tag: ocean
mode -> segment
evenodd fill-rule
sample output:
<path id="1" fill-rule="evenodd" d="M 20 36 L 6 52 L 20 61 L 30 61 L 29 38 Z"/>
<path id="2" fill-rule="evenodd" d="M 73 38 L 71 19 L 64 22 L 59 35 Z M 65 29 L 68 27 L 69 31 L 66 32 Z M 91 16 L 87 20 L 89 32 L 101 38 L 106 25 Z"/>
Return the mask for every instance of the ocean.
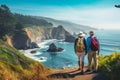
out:
<path id="1" fill-rule="evenodd" d="M 71 43 L 65 42 L 61 40 L 62 41 L 54 40 L 46 40 L 48 41 L 44 41 L 46 42 L 40 45 L 41 48 L 36 49 L 37 53 L 35 54 L 29 54 L 31 53 L 27 54 L 26 52 L 26 55 L 36 60 L 41 61 L 39 62 L 46 66 L 50 68 L 57 68 L 55 69 L 66 67 L 68 68 L 71 67 L 79 65 L 77 64 L 77 60 L 78 62 L 76 54 L 74 52 L 74 43 Z M 116 51 L 120 52 L 120 31 L 118 30 L 99 30 L 95 31 L 95 33 L 98 39 L 99 39 L 100 45 L 100 54 L 102 54 L 104 56 L 108 55 Z M 56 45 L 56 46 L 60 47 L 64 49 L 64 51 L 55 53 L 46 52 L 46 51 L 48 48 L 50 43 L 52 43 L 53 41 Z M 88 62 L 87 58 L 87 54 L 85 57 L 85 64 L 86 66 Z M 86 38 L 88 35 L 87 33 Z"/>

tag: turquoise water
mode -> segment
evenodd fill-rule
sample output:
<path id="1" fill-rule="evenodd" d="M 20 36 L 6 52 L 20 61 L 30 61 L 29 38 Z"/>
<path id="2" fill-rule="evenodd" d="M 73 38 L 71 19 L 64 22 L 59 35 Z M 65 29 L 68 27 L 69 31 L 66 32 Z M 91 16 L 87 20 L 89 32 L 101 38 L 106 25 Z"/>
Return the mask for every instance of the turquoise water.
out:
<path id="1" fill-rule="evenodd" d="M 40 62 L 43 64 L 48 67 L 54 68 L 58 68 L 69 67 L 76 66 L 77 64 L 77 57 L 74 52 L 74 43 L 70 43 L 57 41 L 56 40 L 55 44 L 60 47 L 64 48 L 64 51 L 59 53 L 52 53 L 46 52 L 46 51 L 48 47 L 40 49 L 37 49 L 37 51 L 38 51 L 42 54 L 38 55 L 34 55 L 34 57 L 38 58 L 42 57 L 46 57 L 46 61 Z M 111 53 L 115 51 L 120 51 L 120 31 L 118 30 L 100 30 L 96 31 L 97 38 L 99 39 L 99 40 L 101 48 L 100 53 L 101 55 L 102 53 L 105 57 L 105 55 L 109 55 Z M 85 56 L 85 65 L 87 65 L 87 56 Z M 45 46 L 47 46 L 50 44 L 48 43 L 49 44 L 45 44 Z"/>

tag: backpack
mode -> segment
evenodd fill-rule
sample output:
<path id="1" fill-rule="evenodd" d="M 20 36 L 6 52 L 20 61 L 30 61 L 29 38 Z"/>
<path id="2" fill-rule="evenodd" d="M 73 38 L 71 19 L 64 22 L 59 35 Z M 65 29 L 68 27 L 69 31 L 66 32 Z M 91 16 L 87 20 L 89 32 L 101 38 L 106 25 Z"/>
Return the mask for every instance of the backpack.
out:
<path id="1" fill-rule="evenodd" d="M 85 38 L 78 38 L 78 40 L 76 46 L 76 51 L 79 52 L 84 52 L 85 51 L 85 47 L 83 39 Z"/>
<path id="2" fill-rule="evenodd" d="M 99 50 L 99 43 L 97 39 L 95 38 L 97 37 L 91 37 L 91 50 L 95 51 Z"/>

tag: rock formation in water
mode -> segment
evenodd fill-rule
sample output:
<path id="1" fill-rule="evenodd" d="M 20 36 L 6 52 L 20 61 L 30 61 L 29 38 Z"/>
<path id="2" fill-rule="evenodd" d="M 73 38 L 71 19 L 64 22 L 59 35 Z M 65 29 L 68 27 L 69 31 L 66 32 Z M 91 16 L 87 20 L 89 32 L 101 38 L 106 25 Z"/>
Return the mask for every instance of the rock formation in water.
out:
<path id="1" fill-rule="evenodd" d="M 56 46 L 53 42 L 52 44 L 49 45 L 49 50 L 48 48 L 47 52 L 60 52 L 64 50 L 64 49 L 61 48 Z"/>
<path id="2" fill-rule="evenodd" d="M 66 35 L 65 40 L 65 42 L 74 42 L 75 41 L 75 37 L 72 35 Z"/>
<path id="3" fill-rule="evenodd" d="M 38 51 L 34 50 L 29 52 L 32 54 L 34 54 Z"/>
<path id="4" fill-rule="evenodd" d="M 32 42 L 31 44 L 31 48 L 39 48 L 38 44 L 36 42 Z"/>

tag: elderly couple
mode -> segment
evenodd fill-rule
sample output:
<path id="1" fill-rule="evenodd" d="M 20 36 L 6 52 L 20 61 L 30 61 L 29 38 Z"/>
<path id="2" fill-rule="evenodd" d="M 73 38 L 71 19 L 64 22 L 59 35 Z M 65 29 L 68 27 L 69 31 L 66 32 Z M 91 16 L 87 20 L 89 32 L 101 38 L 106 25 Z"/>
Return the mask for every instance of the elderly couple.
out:
<path id="1" fill-rule="evenodd" d="M 75 41 L 74 47 L 75 51 L 75 52 L 78 57 L 78 61 L 79 69 L 77 70 L 81 70 L 81 74 L 84 74 L 83 68 L 84 66 L 84 58 L 87 53 L 88 57 L 88 69 L 84 72 L 97 72 L 98 67 L 97 62 L 97 55 L 99 55 L 99 51 L 100 47 L 99 49 L 99 43 L 95 35 L 94 36 L 94 31 L 90 31 L 89 34 L 90 35 L 87 39 L 83 38 L 86 36 L 85 35 L 81 30 L 78 37 Z M 93 66 L 94 64 L 94 69 L 92 69 L 92 63 L 91 65 L 92 62 L 92 58 L 94 62 Z"/>

